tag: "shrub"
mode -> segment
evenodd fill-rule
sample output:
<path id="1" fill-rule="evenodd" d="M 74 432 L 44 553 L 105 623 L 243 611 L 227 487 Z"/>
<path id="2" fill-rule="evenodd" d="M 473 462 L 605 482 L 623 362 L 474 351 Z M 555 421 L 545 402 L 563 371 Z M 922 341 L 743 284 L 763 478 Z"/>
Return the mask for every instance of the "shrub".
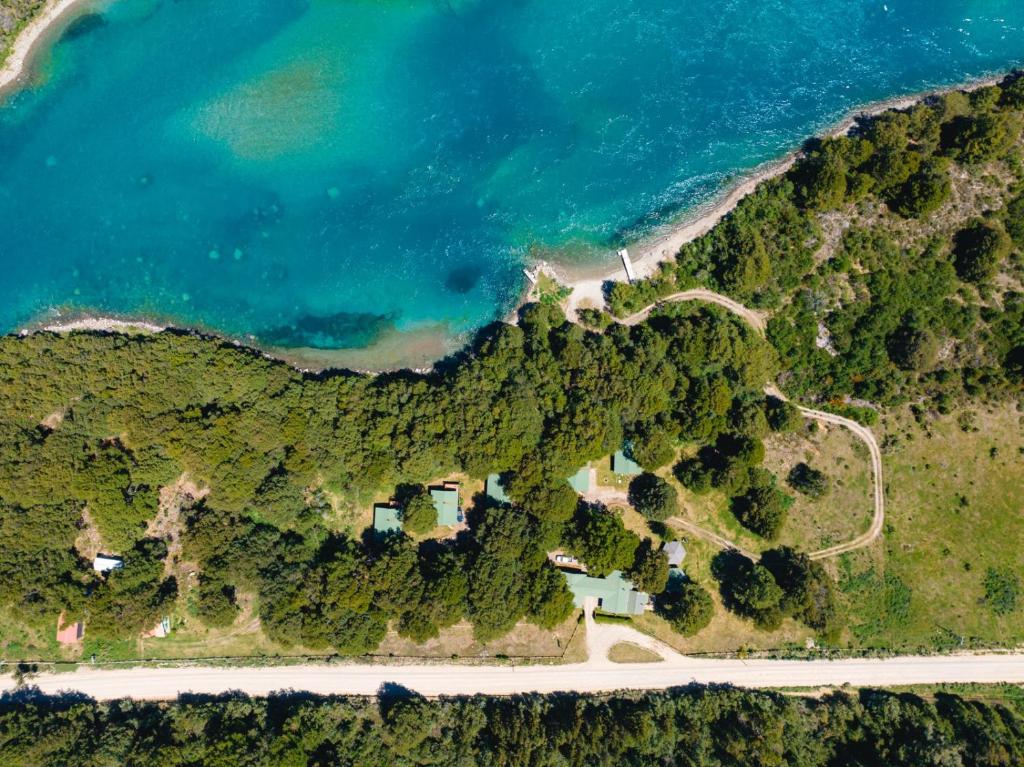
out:
<path id="1" fill-rule="evenodd" d="M 1020 589 L 1020 577 L 1009 569 L 989 567 L 984 578 L 985 602 L 995 615 L 1006 615 L 1016 610 Z"/>
<path id="2" fill-rule="evenodd" d="M 1007 256 L 1011 247 L 1009 238 L 1002 226 L 997 223 L 980 219 L 975 219 L 956 234 L 954 243 L 955 267 L 957 274 L 962 280 L 973 283 L 985 282 L 994 276 L 1001 260 Z"/>
<path id="3" fill-rule="evenodd" d="M 1004 212 L 1004 222 L 1006 230 L 1018 248 L 1024 249 L 1024 194 L 1015 198 L 1008 203 Z"/>
<path id="4" fill-rule="evenodd" d="M 789 473 L 787 480 L 790 486 L 802 493 L 813 498 L 821 498 L 829 492 L 830 487 L 828 477 L 821 471 L 813 468 L 806 463 L 800 462 L 793 467 Z"/>

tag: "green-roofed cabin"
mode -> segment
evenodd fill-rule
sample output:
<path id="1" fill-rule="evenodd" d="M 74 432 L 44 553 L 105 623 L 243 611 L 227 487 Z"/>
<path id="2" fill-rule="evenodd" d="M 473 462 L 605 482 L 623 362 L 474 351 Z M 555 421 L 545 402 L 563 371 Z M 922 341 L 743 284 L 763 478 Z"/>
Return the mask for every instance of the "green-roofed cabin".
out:
<path id="1" fill-rule="evenodd" d="M 459 505 L 459 484 L 451 482 L 446 482 L 442 486 L 429 488 L 437 514 L 437 523 L 439 526 L 456 527 L 462 520 Z"/>
<path id="2" fill-rule="evenodd" d="M 498 474 L 491 474 L 487 476 L 485 492 L 487 496 L 498 503 L 511 503 L 512 501 L 507 495 L 502 485 Z"/>
<path id="3" fill-rule="evenodd" d="M 375 504 L 373 514 L 373 528 L 376 534 L 383 535 L 402 531 L 401 512 L 400 508 L 385 504 Z"/>
<path id="4" fill-rule="evenodd" d="M 635 590 L 631 581 L 624 577 L 621 571 L 615 571 L 603 578 L 596 578 L 580 572 L 563 571 L 573 596 L 574 607 L 582 608 L 587 598 L 596 598 L 598 607 L 602 612 L 619 615 L 641 615 L 651 599 L 647 593 Z"/>
<path id="5" fill-rule="evenodd" d="M 625 476 L 635 476 L 643 473 L 642 467 L 626 454 L 626 449 L 624 448 L 616 452 L 612 457 L 612 471 L 617 474 Z"/>
<path id="6" fill-rule="evenodd" d="M 591 478 L 589 466 L 584 466 L 578 470 L 575 474 L 568 478 L 569 483 L 577 494 L 587 494 L 591 488 Z"/>

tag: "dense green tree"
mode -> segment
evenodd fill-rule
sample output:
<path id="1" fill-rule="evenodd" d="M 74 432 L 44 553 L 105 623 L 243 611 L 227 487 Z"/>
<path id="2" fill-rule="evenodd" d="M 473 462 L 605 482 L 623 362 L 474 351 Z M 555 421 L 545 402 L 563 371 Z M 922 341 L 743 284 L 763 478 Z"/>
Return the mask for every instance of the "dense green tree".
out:
<path id="1" fill-rule="evenodd" d="M 692 636 L 698 633 L 709 624 L 714 614 L 714 603 L 709 593 L 697 583 L 688 580 L 681 583 L 657 597 L 656 608 L 657 612 L 668 621 L 674 630 L 684 636 Z"/>
<path id="2" fill-rule="evenodd" d="M 631 505 L 646 518 L 653 521 L 663 521 L 678 512 L 678 499 L 676 491 L 669 483 L 657 475 L 645 472 L 632 480 L 629 487 L 628 498 Z"/>
<path id="3" fill-rule="evenodd" d="M 795 431 L 804 425 L 803 417 L 797 407 L 793 404 L 775 397 L 768 397 L 766 403 L 766 415 L 770 428 L 777 432 L 786 432 Z"/>
<path id="4" fill-rule="evenodd" d="M 749 488 L 741 495 L 734 498 L 732 504 L 732 511 L 743 526 L 768 540 L 776 540 L 785 521 L 788 507 L 792 500 L 776 487 L 774 476 L 762 470 L 751 471 L 751 480 Z"/>
<path id="5" fill-rule="evenodd" d="M 632 452 L 635 459 L 640 465 L 649 471 L 654 471 L 672 462 L 675 455 L 675 449 L 672 438 L 665 429 L 655 426 L 648 426 L 639 434 L 633 436 L 631 443 Z"/>
<path id="6" fill-rule="evenodd" d="M 658 594 L 665 590 L 669 576 L 669 569 L 667 557 L 661 549 L 655 548 L 651 538 L 646 538 L 636 550 L 633 563 L 626 573 L 636 588 L 641 591 L 653 594 Z"/>
<path id="7" fill-rule="evenodd" d="M 543 538 L 536 523 L 522 512 L 510 509 L 489 509 L 476 531 L 476 545 L 471 557 L 469 571 L 468 613 L 474 624 L 475 635 L 482 641 L 488 641 L 503 634 L 529 613 L 540 616 L 537 592 L 533 584 L 541 570 L 548 566 Z"/>
<path id="8" fill-rule="evenodd" d="M 633 562 L 636 550 L 640 543 L 637 536 L 625 528 L 619 515 L 598 504 L 581 503 L 574 519 L 569 541 L 572 552 L 586 564 L 589 573 L 596 577 L 601 577 L 615 570 L 627 570 Z"/>
<path id="9" fill-rule="evenodd" d="M 804 553 L 799 553 L 788 547 L 781 547 L 762 553 L 760 564 L 770 572 L 783 593 L 779 603 L 781 614 L 795 619 L 816 630 L 829 641 L 835 641 L 838 637 L 839 629 L 834 582 L 820 563 L 812 560 Z"/>
<path id="10" fill-rule="evenodd" d="M 437 511 L 432 497 L 425 487 L 421 487 L 416 491 L 403 500 L 401 517 L 404 528 L 415 534 L 424 534 L 433 530 L 437 522 Z"/>
<path id="11" fill-rule="evenodd" d="M 955 266 L 958 276 L 967 282 L 978 283 L 988 281 L 995 275 L 999 264 L 1010 251 L 1010 240 L 1004 229 L 997 222 L 975 219 L 957 233 L 955 240 Z"/>
<path id="12" fill-rule="evenodd" d="M 364 767 L 392 764 L 413 767 L 442 764 L 549 767 L 675 763 L 696 767 L 739 767 L 749 765 L 819 767 L 953 765 L 1003 767 L 1024 761 L 1024 723 L 1017 707 L 999 701 L 997 688 L 974 700 L 942 692 L 927 697 L 869 689 L 818 696 L 794 696 L 762 691 L 691 686 L 663 691 L 595 696 L 541 695 L 453 697 L 428 700 L 407 691 L 389 691 L 380 698 L 318 697 L 296 692 L 257 700 L 240 695 L 218 698 L 187 697 L 171 702 L 99 701 L 20 694 L 0 701 L 0 752 L 5 764 L 50 767 L 72 764 L 267 765 L 343 764 Z"/>
<path id="13" fill-rule="evenodd" d="M 771 572 L 760 564 L 752 564 L 731 584 L 730 591 L 731 602 L 737 612 L 753 618 L 760 627 L 768 629 L 776 629 L 781 619 L 781 612 L 779 606 L 784 594 Z"/>
<path id="14" fill-rule="evenodd" d="M 157 539 L 143 539 L 124 555 L 122 566 L 106 573 L 91 593 L 85 607 L 86 619 L 90 633 L 98 637 L 113 638 L 127 634 L 131 637 L 156 625 L 177 596 L 177 583 L 173 577 L 164 578 L 164 559 L 167 554 L 166 543 Z"/>
<path id="15" fill-rule="evenodd" d="M 195 595 L 195 609 L 198 616 L 206 625 L 217 628 L 227 627 L 233 623 L 239 612 L 239 608 L 236 601 L 235 588 L 216 576 L 211 577 L 205 574 L 200 576 Z"/>
<path id="16" fill-rule="evenodd" d="M 828 494 L 830 487 L 829 479 L 825 473 L 812 467 L 804 462 L 798 462 L 790 471 L 787 477 L 788 484 L 793 488 L 806 495 L 816 499 L 821 498 Z"/>
<path id="17" fill-rule="evenodd" d="M 922 162 L 917 172 L 912 175 L 903 186 L 896 197 L 894 203 L 895 210 L 905 217 L 923 217 L 937 210 L 949 199 L 952 188 L 948 162 L 943 158 L 930 158 Z"/>
<path id="18" fill-rule="evenodd" d="M 1003 155 L 1020 135 L 1020 122 L 1018 116 L 1002 113 L 984 112 L 975 116 L 956 118 L 945 126 L 943 132 L 943 144 L 951 155 L 960 162 L 968 164 L 976 164 L 989 161 Z"/>
<path id="19" fill-rule="evenodd" d="M 1004 213 L 1004 222 L 1005 228 L 1012 239 L 1017 248 L 1024 250 L 1024 195 L 1020 195 L 1008 201 Z"/>
<path id="20" fill-rule="evenodd" d="M 552 566 L 546 565 L 539 569 L 531 584 L 533 592 L 532 601 L 527 614 L 527 619 L 543 628 L 552 629 L 564 622 L 574 610 L 573 596 L 568 587 L 567 581 L 563 574 Z"/>

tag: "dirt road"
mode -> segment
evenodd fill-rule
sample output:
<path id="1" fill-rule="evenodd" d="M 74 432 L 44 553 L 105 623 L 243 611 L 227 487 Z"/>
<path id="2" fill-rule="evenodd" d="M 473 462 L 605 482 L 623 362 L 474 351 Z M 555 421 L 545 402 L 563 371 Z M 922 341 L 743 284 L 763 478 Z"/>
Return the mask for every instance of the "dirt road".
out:
<path id="1" fill-rule="evenodd" d="M 592 619 L 593 601 L 586 605 L 585 625 L 588 661 L 564 665 L 490 666 L 353 664 L 328 666 L 147 668 L 105 669 L 81 668 L 71 673 L 36 675 L 27 681 L 49 695 L 69 690 L 102 700 L 130 697 L 134 699 L 172 699 L 183 693 L 210 694 L 237 691 L 260 697 L 282 689 L 321 694 L 375 695 L 386 685 L 398 685 L 427 696 L 484 694 L 495 695 L 564 692 L 597 693 L 619 690 L 655 690 L 695 683 L 761 687 L 885 686 L 940 683 L 1024 683 L 1024 654 L 913 656 L 876 659 L 813 660 L 707 659 L 683 656 L 660 641 L 622 624 L 598 624 Z M 619 642 L 630 642 L 657 653 L 663 660 L 655 663 L 621 664 L 607 660 L 610 649 Z M 0 680 L 0 693 L 14 689 L 13 678 Z"/>
<path id="2" fill-rule="evenodd" d="M 278 690 L 306 691 L 321 694 L 375 694 L 386 684 L 400 685 L 424 695 L 547 693 L 565 691 L 596 693 L 624 689 L 658 690 L 692 683 L 763 687 L 877 686 L 943 683 L 1024 683 L 1024 654 L 1005 655 L 974 655 L 806 661 L 670 658 L 661 663 L 616 664 L 606 660 L 560 666 L 530 666 L 374 665 L 298 666 L 259 668 L 138 668 L 119 670 L 96 670 L 85 667 L 75 672 L 35 677 L 28 681 L 46 693 L 74 691 L 102 700 L 126 697 L 137 699 L 172 699 L 183 693 L 214 694 L 237 690 L 252 695 L 265 695 Z M 7 677 L 0 686 L 0 690 L 11 691 L 14 683 Z"/>

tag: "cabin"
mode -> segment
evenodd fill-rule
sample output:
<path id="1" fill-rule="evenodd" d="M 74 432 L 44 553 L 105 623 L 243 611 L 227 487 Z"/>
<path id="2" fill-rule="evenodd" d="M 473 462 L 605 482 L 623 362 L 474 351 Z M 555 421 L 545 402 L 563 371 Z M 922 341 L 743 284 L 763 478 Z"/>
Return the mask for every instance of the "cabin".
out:
<path id="1" fill-rule="evenodd" d="M 459 484 L 454 482 L 446 482 L 439 486 L 431 487 L 429 491 L 437 513 L 437 526 L 454 527 L 463 522 L 464 518 L 459 507 Z"/>
<path id="2" fill-rule="evenodd" d="M 589 466 L 584 466 L 567 479 L 574 491 L 581 495 L 589 493 L 591 489 L 591 472 Z"/>
<path id="3" fill-rule="evenodd" d="M 643 468 L 627 454 L 631 448 L 627 445 L 612 455 L 611 465 L 614 473 L 621 476 L 635 476 L 643 473 Z"/>
<path id="4" fill-rule="evenodd" d="M 402 531 L 401 511 L 398 507 L 390 504 L 375 504 L 373 511 L 373 528 L 376 535 L 388 535 Z"/>
<path id="5" fill-rule="evenodd" d="M 94 571 L 98 573 L 107 573 L 111 571 L 123 568 L 123 561 L 121 558 L 99 554 L 94 558 L 93 565 Z"/>
<path id="6" fill-rule="evenodd" d="M 686 549 L 680 541 L 671 541 L 665 545 L 663 549 L 670 567 L 680 567 L 686 555 Z"/>
<path id="7" fill-rule="evenodd" d="M 508 504 L 512 503 L 501 483 L 499 475 L 493 473 L 487 476 L 485 487 L 486 495 L 497 503 Z"/>
<path id="8" fill-rule="evenodd" d="M 158 624 L 151 630 L 143 634 L 143 638 L 163 638 L 169 635 L 171 627 L 171 621 L 169 616 L 164 616 Z"/>
<path id="9" fill-rule="evenodd" d="M 62 645 L 72 645 L 81 641 L 84 636 L 84 626 L 81 620 L 65 626 L 63 624 L 65 618 L 63 611 L 58 617 L 56 631 L 56 641 Z"/>
<path id="10" fill-rule="evenodd" d="M 596 578 L 581 572 L 562 571 L 567 580 L 569 588 L 572 593 L 574 606 L 578 608 L 583 607 L 588 598 L 596 599 L 598 609 L 602 612 L 617 615 L 641 615 L 650 603 L 649 594 L 635 590 L 631 582 L 619 571 L 614 571 L 604 578 Z"/>

